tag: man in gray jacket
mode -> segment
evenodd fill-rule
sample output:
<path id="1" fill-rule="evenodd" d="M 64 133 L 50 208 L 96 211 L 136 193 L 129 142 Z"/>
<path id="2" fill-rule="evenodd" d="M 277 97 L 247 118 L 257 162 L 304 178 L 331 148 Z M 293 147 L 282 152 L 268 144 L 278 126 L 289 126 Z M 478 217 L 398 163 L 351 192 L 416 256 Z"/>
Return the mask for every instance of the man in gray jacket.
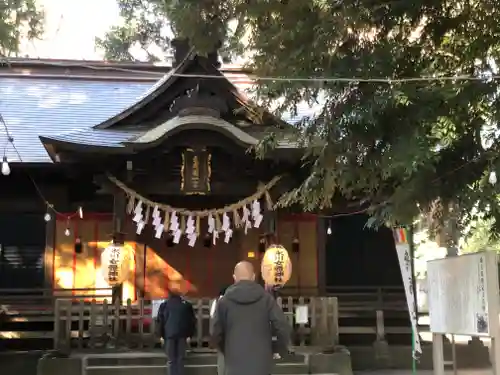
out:
<path id="1" fill-rule="evenodd" d="M 235 283 L 227 289 L 226 293 L 219 301 L 215 313 L 212 338 L 220 351 L 224 354 L 226 370 L 226 375 L 266 375 L 271 374 L 273 365 L 273 351 L 283 355 L 287 354 L 289 345 L 291 329 L 284 314 L 273 297 L 261 286 L 255 282 L 255 274 L 252 264 L 248 262 L 241 262 L 236 265 L 233 275 Z M 273 336 L 277 337 L 276 345 L 273 344 Z"/>

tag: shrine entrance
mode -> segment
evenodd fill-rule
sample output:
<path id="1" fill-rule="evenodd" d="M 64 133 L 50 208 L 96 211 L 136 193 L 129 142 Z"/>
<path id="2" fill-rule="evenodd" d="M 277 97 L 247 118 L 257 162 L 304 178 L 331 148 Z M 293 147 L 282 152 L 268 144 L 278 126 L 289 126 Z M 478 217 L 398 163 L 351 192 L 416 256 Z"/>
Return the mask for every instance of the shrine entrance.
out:
<path id="1" fill-rule="evenodd" d="M 218 295 L 222 287 L 229 285 L 234 281 L 232 277 L 235 264 L 243 259 L 243 255 L 240 250 L 242 245 L 242 234 L 236 230 L 229 244 L 221 240 L 214 243 L 211 237 L 205 236 L 191 247 L 184 238 L 177 245 L 165 239 L 155 239 L 152 233 L 146 233 L 142 236 L 140 242 L 144 242 L 146 246 L 153 249 L 156 255 L 153 259 L 159 258 L 179 272 L 192 286 L 188 295 L 195 297 L 214 297 Z M 165 273 L 152 270 L 145 291 L 145 297 L 159 297 L 162 291 L 167 294 L 169 280 Z M 146 263 L 149 261 L 146 254 Z M 153 275 L 157 273 L 157 278 Z"/>

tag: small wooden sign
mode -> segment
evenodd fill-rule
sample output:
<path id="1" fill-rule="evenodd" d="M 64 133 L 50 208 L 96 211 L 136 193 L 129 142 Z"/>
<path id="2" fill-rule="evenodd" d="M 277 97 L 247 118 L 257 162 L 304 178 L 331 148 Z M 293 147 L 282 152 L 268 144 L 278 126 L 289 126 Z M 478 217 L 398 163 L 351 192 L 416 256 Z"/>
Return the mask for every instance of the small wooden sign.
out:
<path id="1" fill-rule="evenodd" d="M 193 150 L 195 149 L 186 149 L 182 154 L 181 179 L 181 191 L 187 195 L 205 195 L 210 193 L 211 189 L 210 183 L 211 175 L 211 154 L 205 149 Z"/>

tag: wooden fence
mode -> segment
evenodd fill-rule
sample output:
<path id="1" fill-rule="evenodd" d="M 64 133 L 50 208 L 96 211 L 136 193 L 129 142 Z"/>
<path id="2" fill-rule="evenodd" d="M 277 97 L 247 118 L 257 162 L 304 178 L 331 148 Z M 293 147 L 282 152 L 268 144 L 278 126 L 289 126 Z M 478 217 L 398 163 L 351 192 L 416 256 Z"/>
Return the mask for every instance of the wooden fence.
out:
<path id="1" fill-rule="evenodd" d="M 54 321 L 54 306 L 56 300 L 89 300 L 96 299 L 111 298 L 112 294 L 111 288 L 103 288 L 93 289 L 82 288 L 80 289 L 0 289 L 0 339 L 49 339 L 53 337 L 52 329 L 46 329 L 45 327 L 52 325 Z"/>
<path id="2" fill-rule="evenodd" d="M 81 349 L 86 348 L 93 349 L 106 346 L 136 348 L 153 347 L 159 343 L 159 338 L 156 332 L 155 321 L 151 316 L 152 306 L 150 301 L 141 300 L 136 304 L 132 304 L 129 299 L 124 307 L 121 303 L 111 304 L 106 300 L 101 304 L 95 301 L 89 303 L 83 300 L 77 301 L 65 299 L 57 299 L 55 309 L 54 340 L 54 348 L 61 350 L 67 350 L 74 347 Z M 303 297 L 295 298 L 291 297 L 283 298 L 279 297 L 278 302 L 294 328 L 293 335 L 293 343 L 298 346 L 317 345 L 330 347 L 338 344 L 338 312 L 337 299 L 333 297 Z M 196 336 L 192 338 L 190 344 L 191 348 L 207 348 L 209 341 L 209 321 L 210 299 L 197 299 L 192 301 L 194 305 L 197 323 Z M 296 324 L 295 319 L 295 307 L 304 305 L 308 307 L 308 324 Z"/>
<path id="3" fill-rule="evenodd" d="M 14 339 L 27 341 L 27 347 L 31 339 L 46 339 L 45 347 L 53 345 L 47 340 L 63 340 L 69 329 L 74 346 L 90 346 L 89 325 L 91 328 L 90 309 L 94 303 L 94 315 L 99 316 L 98 311 L 104 310 L 103 297 L 111 301 L 111 290 L 80 289 L 40 290 L 0 290 L 0 327 L 0 341 Z M 411 334 L 404 292 L 395 288 L 362 287 L 358 288 L 336 288 L 330 291 L 338 298 L 338 328 L 335 339 L 344 345 L 370 345 L 374 340 L 389 338 L 390 343 L 400 341 L 405 344 L 410 342 Z M 146 300 L 140 303 L 120 307 L 119 312 L 118 338 L 127 337 L 127 327 L 129 327 L 129 336 L 135 345 L 153 345 L 147 340 L 151 327 L 151 303 Z M 104 318 L 96 320 L 94 332 L 101 332 L 99 338 L 92 341 L 92 345 L 97 345 L 104 340 L 113 345 L 115 327 L 112 322 L 116 313 L 114 307 L 106 303 L 108 322 L 106 328 L 98 328 Z M 202 328 L 204 339 L 195 338 L 193 346 L 206 345 L 206 333 L 208 321 L 208 299 L 195 300 L 199 324 Z M 287 315 L 292 319 L 294 305 L 305 303 L 317 306 L 322 297 L 298 297 L 292 293 L 293 297 L 283 296 L 280 300 Z M 297 345 L 308 345 L 313 342 L 309 331 L 313 322 L 307 325 L 296 327 L 294 340 Z M 65 317 L 56 320 L 55 301 L 62 300 L 59 316 L 66 316 L 68 303 L 72 300 L 71 309 L 71 324 L 67 323 Z M 83 306 L 83 328 L 79 328 L 79 306 Z M 145 337 L 139 341 L 135 340 L 141 328 Z M 290 291 L 285 288 L 280 294 L 284 295 Z M 55 321 L 60 321 L 57 328 Z M 93 298 L 98 302 L 92 303 Z M 310 311 L 311 320 L 313 315 Z M 428 328 L 422 327 L 424 331 Z"/>

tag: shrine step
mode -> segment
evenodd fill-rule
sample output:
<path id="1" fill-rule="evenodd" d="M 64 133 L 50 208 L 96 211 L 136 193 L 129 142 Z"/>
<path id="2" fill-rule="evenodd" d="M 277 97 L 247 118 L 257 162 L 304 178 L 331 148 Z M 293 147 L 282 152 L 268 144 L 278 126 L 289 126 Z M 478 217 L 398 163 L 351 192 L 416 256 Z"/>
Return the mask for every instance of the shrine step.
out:
<path id="1" fill-rule="evenodd" d="M 78 352 L 74 353 L 69 357 L 46 357 L 39 360 L 37 375 L 64 375 L 68 374 L 79 375 L 134 375 L 134 371 L 146 375 L 166 375 L 166 357 L 162 351 L 150 351 L 148 352 L 102 352 L 98 353 Z M 294 354 L 275 361 L 275 366 L 271 373 L 275 375 L 298 375 L 303 374 L 334 375 L 352 375 L 349 355 L 341 353 L 335 354 L 321 354 L 310 356 L 310 364 L 306 363 L 305 356 L 301 354 Z M 213 353 L 189 353 L 186 359 L 185 368 L 185 375 L 217 375 L 217 355 Z"/>
<path id="2" fill-rule="evenodd" d="M 113 373 L 108 375 L 120 374 L 125 371 L 134 369 L 152 375 L 159 374 L 166 369 L 158 368 L 154 366 L 162 366 L 166 364 L 166 359 L 160 352 L 156 358 L 147 358 L 135 357 L 133 352 L 128 355 L 123 355 L 119 357 L 91 358 L 88 359 L 88 375 L 103 375 L 107 371 Z M 186 375 L 217 375 L 217 354 L 188 354 L 185 361 Z M 275 361 L 274 369 L 272 373 L 277 375 L 286 374 L 308 374 L 308 368 L 303 355 L 289 355 L 285 357 Z"/>
<path id="3" fill-rule="evenodd" d="M 186 358 L 186 364 L 191 365 L 217 365 L 217 354 L 189 354 Z M 277 365 L 290 364 L 305 364 L 305 359 L 304 355 L 300 354 L 290 354 L 285 356 L 278 360 L 273 360 Z"/>

